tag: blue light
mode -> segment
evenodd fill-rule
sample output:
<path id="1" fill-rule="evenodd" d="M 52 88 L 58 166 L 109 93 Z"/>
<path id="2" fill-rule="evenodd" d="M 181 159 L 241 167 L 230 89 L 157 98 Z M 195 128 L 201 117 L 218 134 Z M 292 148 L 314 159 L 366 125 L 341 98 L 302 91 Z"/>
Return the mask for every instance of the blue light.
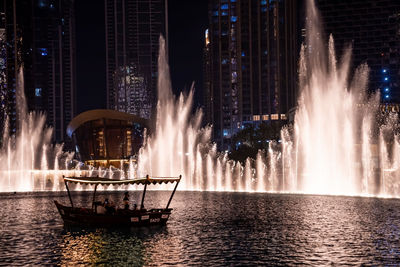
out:
<path id="1" fill-rule="evenodd" d="M 228 130 L 223 130 L 223 136 L 228 136 Z"/>
<path id="2" fill-rule="evenodd" d="M 237 16 L 231 16 L 231 22 L 236 22 L 237 20 Z"/>
<path id="3" fill-rule="evenodd" d="M 47 56 L 48 52 L 47 54 L 47 49 L 45 48 L 40 48 L 41 54 L 43 56 Z"/>
<path id="4" fill-rule="evenodd" d="M 262 12 L 266 12 L 267 10 L 267 8 L 266 7 L 262 7 L 261 10 Z"/>
<path id="5" fill-rule="evenodd" d="M 388 81 L 389 78 L 388 77 L 384 77 L 384 81 Z"/>
<path id="6" fill-rule="evenodd" d="M 389 95 L 385 95 L 385 98 L 388 99 L 389 97 Z"/>
<path id="7" fill-rule="evenodd" d="M 266 5 L 267 3 L 267 1 L 265 0 L 261 0 L 261 5 Z"/>
<path id="8" fill-rule="evenodd" d="M 35 96 L 37 97 L 41 97 L 42 93 L 42 88 L 35 88 Z"/>
<path id="9" fill-rule="evenodd" d="M 243 51 L 242 51 L 241 56 L 244 57 L 245 56 L 245 52 Z"/>
<path id="10" fill-rule="evenodd" d="M 385 73 L 388 71 L 386 69 L 382 69 L 382 72 Z"/>
<path id="11" fill-rule="evenodd" d="M 387 86 L 385 89 L 385 92 L 389 92 L 389 88 Z"/>
<path id="12" fill-rule="evenodd" d="M 221 10 L 227 10 L 228 8 L 228 4 L 224 4 L 221 6 Z"/>
<path id="13" fill-rule="evenodd" d="M 222 11 L 221 14 L 223 16 L 227 16 L 228 14 L 228 12 L 226 11 Z"/>
<path id="14" fill-rule="evenodd" d="M 216 16 L 218 16 L 218 11 L 214 11 L 213 15 Z"/>

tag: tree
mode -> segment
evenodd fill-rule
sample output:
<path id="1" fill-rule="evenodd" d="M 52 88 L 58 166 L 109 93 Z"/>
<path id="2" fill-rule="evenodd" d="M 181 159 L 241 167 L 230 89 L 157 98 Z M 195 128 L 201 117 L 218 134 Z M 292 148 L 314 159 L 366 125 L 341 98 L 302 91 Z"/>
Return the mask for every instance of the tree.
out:
<path id="1" fill-rule="evenodd" d="M 255 127 L 249 126 L 240 131 L 232 137 L 232 148 L 229 154 L 230 159 L 237 161 L 244 162 L 248 158 L 255 159 L 259 150 L 267 150 L 271 141 L 278 141 L 280 138 L 280 132 L 282 125 L 277 121 L 275 122 L 264 122 Z"/>

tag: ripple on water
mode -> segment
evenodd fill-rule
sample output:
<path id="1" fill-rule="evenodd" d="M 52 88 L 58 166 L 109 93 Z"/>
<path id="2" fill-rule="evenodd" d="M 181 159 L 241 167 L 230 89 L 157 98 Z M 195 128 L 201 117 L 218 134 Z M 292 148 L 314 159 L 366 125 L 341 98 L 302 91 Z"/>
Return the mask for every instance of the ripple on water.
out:
<path id="1" fill-rule="evenodd" d="M 0 265 L 57 265 L 100 264 L 115 265 L 123 263 L 134 266 L 151 265 L 210 265 L 214 266 L 233 265 L 287 265 L 300 264 L 319 265 L 387 265 L 400 263 L 400 201 L 396 199 L 270 194 L 224 193 L 198 192 L 177 192 L 172 204 L 174 211 L 166 227 L 158 227 L 134 229 L 65 229 L 53 203 L 54 197 L 67 204 L 69 199 L 63 194 L 32 194 L 9 196 L 0 195 L 0 230 Z M 169 192 L 149 192 L 147 206 L 165 204 Z M 122 198 L 119 192 L 99 192 L 99 199 L 107 197 L 116 203 Z M 83 203 L 90 201 L 91 193 L 75 193 L 77 201 Z M 133 193 L 133 201 L 139 201 L 140 193 Z"/>

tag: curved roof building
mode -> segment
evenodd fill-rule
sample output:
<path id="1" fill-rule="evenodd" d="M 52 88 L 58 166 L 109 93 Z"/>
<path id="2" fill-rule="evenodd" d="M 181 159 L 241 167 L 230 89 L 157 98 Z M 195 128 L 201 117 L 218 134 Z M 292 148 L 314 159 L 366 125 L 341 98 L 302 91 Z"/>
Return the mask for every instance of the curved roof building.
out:
<path id="1" fill-rule="evenodd" d="M 149 120 L 144 119 L 134 115 L 114 110 L 101 109 L 97 109 L 84 112 L 73 118 L 67 128 L 67 133 L 72 139 L 75 145 L 76 152 L 81 161 L 97 166 L 106 166 L 113 165 L 117 167 L 122 167 L 121 162 L 135 155 L 139 150 L 142 145 L 144 136 L 144 131 L 149 128 Z"/>

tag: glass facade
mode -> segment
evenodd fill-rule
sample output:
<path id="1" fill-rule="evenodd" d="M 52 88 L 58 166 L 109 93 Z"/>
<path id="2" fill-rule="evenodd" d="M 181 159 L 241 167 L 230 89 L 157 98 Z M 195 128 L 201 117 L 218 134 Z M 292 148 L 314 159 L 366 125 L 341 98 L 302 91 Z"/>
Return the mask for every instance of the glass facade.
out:
<path id="1" fill-rule="evenodd" d="M 213 125 L 213 131 L 214 139 L 221 149 L 229 149 L 231 137 L 246 125 L 260 123 L 261 119 L 272 120 L 274 113 L 278 116 L 278 121 L 287 119 L 280 114 L 285 114 L 295 105 L 297 88 L 297 59 L 299 51 L 297 24 L 297 1 L 241 1 L 211 0 L 209 7 L 209 23 L 208 36 L 205 47 L 205 106 L 207 122 Z"/>
<path id="2" fill-rule="evenodd" d="M 129 66 L 120 67 L 115 73 L 114 77 L 116 93 L 117 97 L 114 99 L 116 100 L 115 107 L 116 110 L 128 113 L 133 114 L 146 119 L 150 119 L 151 111 L 151 96 L 147 88 L 146 79 L 139 72 L 136 66 L 133 63 Z"/>
<path id="3" fill-rule="evenodd" d="M 147 94 L 150 99 L 151 109 L 155 108 L 157 87 L 157 65 L 160 33 L 166 38 L 166 44 L 168 42 L 167 5 L 167 0 L 105 0 L 106 44 L 106 71 L 107 93 L 107 107 L 110 109 L 120 109 L 116 106 L 118 95 L 118 83 L 114 74 L 122 68 L 129 66 L 135 65 L 140 77 L 144 78 L 143 86 L 146 86 Z M 146 111 L 140 111 L 139 113 L 149 113 Z M 125 110 L 132 110 L 129 106 Z M 143 109 L 148 109 L 147 104 Z"/>
<path id="4" fill-rule="evenodd" d="M 144 136 L 144 129 L 148 127 L 148 121 L 133 115 L 112 110 L 92 110 L 80 114 L 72 120 L 68 128 L 68 132 L 74 143 L 77 155 L 81 161 L 98 166 L 114 165 L 116 167 L 120 166 L 122 160 L 129 160 L 130 157 L 136 155 L 142 145 Z"/>
<path id="5" fill-rule="evenodd" d="M 75 27 L 74 0 L 57 0 L 25 1 L 3 0 L 4 7 L 5 37 L 8 44 L 6 52 L 7 76 L 7 82 L 6 103 L 11 132 L 15 132 L 17 127 L 16 118 L 16 79 L 19 67 L 23 66 L 25 94 L 29 111 L 45 111 L 47 115 L 47 124 L 54 128 L 53 141 L 64 142 L 66 147 L 70 148 L 70 141 L 66 134 L 66 127 L 75 114 L 76 110 L 76 83 L 75 50 Z"/>

